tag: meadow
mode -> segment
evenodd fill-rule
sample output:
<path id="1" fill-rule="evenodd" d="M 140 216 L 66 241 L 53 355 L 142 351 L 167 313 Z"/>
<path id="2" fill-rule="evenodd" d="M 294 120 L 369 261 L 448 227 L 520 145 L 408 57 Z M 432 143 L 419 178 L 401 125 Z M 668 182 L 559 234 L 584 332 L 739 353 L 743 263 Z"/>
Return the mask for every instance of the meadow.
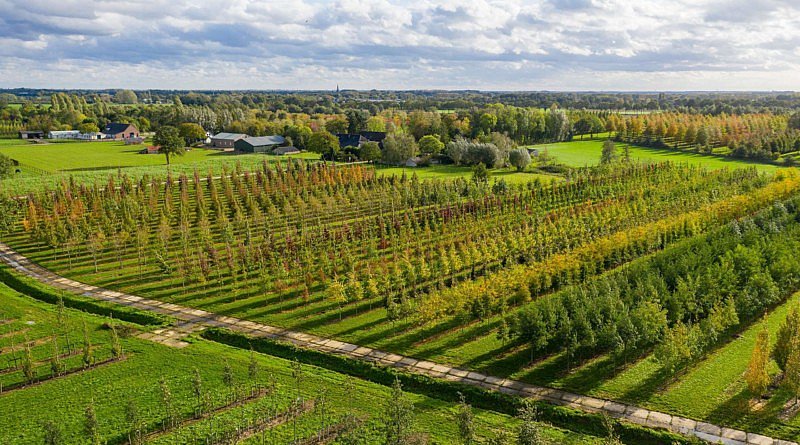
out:
<path id="1" fill-rule="evenodd" d="M 345 376 L 323 369 L 251 352 L 192 337 L 188 339 L 189 345 L 178 349 L 137 338 L 135 334 L 147 328 L 39 302 L 18 293 L 0 283 L 0 298 L 3 304 L 0 314 L 0 363 L 3 383 L 22 379 L 14 364 L 21 361 L 22 352 L 9 350 L 12 345 L 31 344 L 36 372 L 43 378 L 38 384 L 4 389 L 0 394 L 0 404 L 19 408 L 4 411 L 0 419 L 0 442 L 7 444 L 43 443 L 45 431 L 59 430 L 63 444 L 88 443 L 85 409 L 91 405 L 96 417 L 99 439 L 104 443 L 127 443 L 131 436 L 139 443 L 224 443 L 236 437 L 243 443 L 285 443 L 308 438 L 350 419 L 356 420 L 334 444 L 349 439 L 379 441 L 383 406 L 391 397 L 390 388 Z M 76 337 L 80 359 L 84 326 L 94 355 L 108 354 L 110 334 L 108 327 L 111 322 L 120 334 L 122 356 L 116 360 L 51 376 L 50 361 L 53 331 Z M 455 404 L 412 393 L 404 394 L 413 403 L 415 431 L 429 438 L 430 443 L 454 444 L 457 433 Z M 474 408 L 476 439 L 485 440 L 503 431 L 511 432 L 520 422 L 512 417 Z M 541 424 L 543 436 L 558 443 L 581 445 L 602 443 L 602 439 Z M 297 399 L 305 400 L 304 405 L 293 405 Z M 259 424 L 262 419 L 272 419 L 271 423 Z"/>
<path id="2" fill-rule="evenodd" d="M 469 180 L 472 176 L 472 168 L 466 166 L 444 165 L 432 165 L 425 167 L 398 167 L 376 166 L 376 173 L 380 175 L 391 176 L 391 175 L 402 176 L 415 176 L 421 180 L 428 179 L 435 179 L 444 180 L 460 178 Z M 537 173 L 530 171 L 519 172 L 512 168 L 496 168 L 488 171 L 488 179 L 490 183 L 502 180 L 509 184 L 519 185 L 534 181 L 539 181 L 543 183 L 548 183 L 554 181 L 564 180 L 561 176 L 548 174 Z"/>
<path id="3" fill-rule="evenodd" d="M 193 149 L 180 156 L 173 157 L 171 166 L 166 166 L 164 156 L 138 153 L 148 145 L 126 145 L 122 142 L 60 142 L 45 144 L 32 144 L 16 139 L 0 139 L 0 152 L 19 162 L 21 171 L 13 177 L 0 182 L 0 192 L 19 195 L 47 187 L 53 188 L 63 181 L 72 181 L 85 184 L 107 183 L 110 176 L 120 180 L 122 176 L 140 177 L 144 175 L 165 177 L 169 174 L 192 173 L 195 169 L 205 174 L 210 170 L 220 171 L 224 165 L 232 170 L 237 164 L 249 168 L 256 167 L 264 162 L 283 162 L 290 158 L 316 160 L 319 156 L 313 153 L 303 153 L 290 156 L 277 156 L 257 154 L 235 154 L 200 148 Z"/>
<path id="4" fill-rule="evenodd" d="M 51 173 L 58 172 L 76 172 L 98 170 L 111 170 L 132 167 L 165 166 L 165 158 L 161 155 L 150 155 L 138 153 L 148 144 L 134 145 L 126 145 L 122 142 L 58 142 L 38 144 L 31 144 L 21 140 L 12 140 L 4 139 L 0 144 L 0 152 L 26 165 Z M 229 163 L 238 160 L 245 162 L 252 158 L 264 159 L 265 155 L 237 155 L 216 150 L 195 148 L 188 151 L 182 156 L 175 156 L 172 161 L 175 166 L 202 163 L 209 161 L 224 160 Z M 298 158 L 315 159 L 319 157 L 312 154 L 301 154 L 293 157 Z"/>
<path id="5" fill-rule="evenodd" d="M 618 155 L 622 156 L 624 146 L 628 146 L 630 155 L 633 160 L 644 162 L 675 162 L 704 167 L 709 169 L 754 167 L 761 172 L 771 173 L 778 169 L 777 165 L 743 159 L 739 159 L 711 154 L 706 154 L 685 150 L 662 149 L 638 146 L 624 143 L 616 143 Z M 600 164 L 600 157 L 604 140 L 597 138 L 596 139 L 534 145 L 527 148 L 536 149 L 553 157 L 555 161 L 573 167 L 593 166 Z"/>

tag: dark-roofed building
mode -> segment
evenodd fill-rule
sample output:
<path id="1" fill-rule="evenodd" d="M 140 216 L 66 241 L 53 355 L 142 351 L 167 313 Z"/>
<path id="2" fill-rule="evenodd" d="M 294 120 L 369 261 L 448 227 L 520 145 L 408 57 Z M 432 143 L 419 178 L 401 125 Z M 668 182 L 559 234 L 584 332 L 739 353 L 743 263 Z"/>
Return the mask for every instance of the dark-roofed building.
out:
<path id="1" fill-rule="evenodd" d="M 382 149 L 383 147 L 383 141 L 386 137 L 386 132 L 374 132 L 364 131 L 357 134 L 338 134 L 336 135 L 339 140 L 340 147 L 342 148 L 350 146 L 353 147 L 359 147 L 367 142 L 377 142 Z"/>
<path id="2" fill-rule="evenodd" d="M 337 134 L 336 136 L 338 139 L 340 148 L 351 147 L 360 147 L 362 144 L 367 142 L 367 139 L 362 136 L 358 134 Z"/>
<path id="3" fill-rule="evenodd" d="M 238 140 L 244 139 L 249 137 L 247 134 L 222 132 L 215 135 L 211 136 L 211 146 L 215 148 L 233 148 Z"/>
<path id="4" fill-rule="evenodd" d="M 282 145 L 286 142 L 284 137 L 276 135 L 275 136 L 251 137 L 240 139 L 235 142 L 234 147 L 236 151 L 247 153 L 272 153 L 274 149 Z"/>
<path id="5" fill-rule="evenodd" d="M 382 149 L 383 147 L 383 142 L 387 135 L 387 132 L 376 132 L 364 131 L 359 134 L 365 138 L 369 141 L 373 142 L 377 142 Z"/>
<path id="6" fill-rule="evenodd" d="M 21 130 L 23 131 L 19 131 L 19 135 L 20 139 L 43 139 L 44 137 L 44 132 L 39 130 Z"/>
<path id="7" fill-rule="evenodd" d="M 139 131 L 134 125 L 126 123 L 108 123 L 102 131 L 107 139 L 121 140 L 132 139 L 139 139 Z"/>

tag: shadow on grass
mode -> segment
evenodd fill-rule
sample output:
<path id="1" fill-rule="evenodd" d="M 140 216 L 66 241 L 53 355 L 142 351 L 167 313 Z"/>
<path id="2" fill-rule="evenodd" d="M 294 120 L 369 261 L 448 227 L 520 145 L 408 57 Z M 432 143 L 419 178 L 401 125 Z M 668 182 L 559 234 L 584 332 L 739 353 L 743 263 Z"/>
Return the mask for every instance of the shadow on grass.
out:
<path id="1" fill-rule="evenodd" d="M 764 406 L 757 410 L 751 409 L 750 405 L 751 397 L 748 391 L 744 389 L 718 406 L 706 416 L 709 421 L 715 423 L 769 436 L 778 437 L 789 440 L 797 440 L 800 436 L 800 425 L 792 424 L 779 420 L 778 416 L 781 414 L 784 404 L 792 398 L 788 391 L 780 389 L 776 390 Z"/>

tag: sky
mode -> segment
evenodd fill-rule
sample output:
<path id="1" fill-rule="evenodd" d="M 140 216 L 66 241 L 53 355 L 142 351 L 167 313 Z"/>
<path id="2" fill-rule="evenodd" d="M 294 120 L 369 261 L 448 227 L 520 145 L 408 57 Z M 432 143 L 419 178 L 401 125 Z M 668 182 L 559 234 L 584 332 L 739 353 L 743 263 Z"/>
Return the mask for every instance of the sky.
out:
<path id="1" fill-rule="evenodd" d="M 465 0 L 459 1 L 329 0 L 0 0 L 0 88 L 259 89 L 354 89 L 447 89 L 575 91 L 800 90 L 800 0 Z"/>

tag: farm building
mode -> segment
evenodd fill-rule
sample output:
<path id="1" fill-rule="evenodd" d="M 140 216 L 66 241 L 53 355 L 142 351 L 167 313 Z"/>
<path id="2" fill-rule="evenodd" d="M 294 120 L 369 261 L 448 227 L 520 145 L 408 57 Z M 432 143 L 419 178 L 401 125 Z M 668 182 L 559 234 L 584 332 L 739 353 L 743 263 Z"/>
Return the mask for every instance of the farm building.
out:
<path id="1" fill-rule="evenodd" d="M 109 123 L 102 131 L 107 139 L 121 140 L 134 139 L 138 139 L 140 138 L 138 129 L 134 125 L 125 123 Z"/>
<path id="2" fill-rule="evenodd" d="M 44 133 L 43 131 L 33 130 L 21 130 L 23 131 L 19 131 L 19 135 L 20 139 L 43 139 L 44 137 Z"/>
<path id="3" fill-rule="evenodd" d="M 255 137 L 251 137 L 237 140 L 234 145 L 235 151 L 250 153 L 272 153 L 274 149 L 285 143 L 285 139 L 281 136 L 273 135 L 274 136 Z"/>
<path id="4" fill-rule="evenodd" d="M 103 133 L 97 132 L 94 132 L 90 133 L 80 133 L 77 137 L 77 139 L 84 140 L 100 140 L 104 139 L 105 135 Z"/>
<path id="5" fill-rule="evenodd" d="M 359 134 L 368 141 L 377 142 L 382 149 L 383 147 L 383 142 L 387 135 L 387 132 L 376 132 L 364 131 Z"/>
<path id="6" fill-rule="evenodd" d="M 159 154 L 160 152 L 160 146 L 147 146 L 147 147 L 143 149 L 138 153 L 143 154 Z"/>
<path id="7" fill-rule="evenodd" d="M 293 146 L 280 146 L 278 147 L 277 147 L 273 150 L 273 154 L 278 155 L 283 155 L 296 154 L 301 153 L 299 149 Z"/>
<path id="8" fill-rule="evenodd" d="M 368 141 L 366 138 L 358 134 L 335 134 L 339 141 L 339 145 L 341 148 L 348 147 L 359 147 Z"/>
<path id="9" fill-rule="evenodd" d="M 236 141 L 250 137 L 246 134 L 236 133 L 227 133 L 223 132 L 215 135 L 211 137 L 211 146 L 215 148 L 234 148 Z"/>
<path id="10" fill-rule="evenodd" d="M 62 131 L 50 131 L 48 134 L 48 139 L 76 139 L 80 136 L 80 132 L 77 130 L 66 130 Z"/>
<path id="11" fill-rule="evenodd" d="M 339 140 L 340 147 L 342 148 L 350 146 L 353 147 L 359 147 L 367 142 L 377 142 L 382 149 L 383 145 L 383 141 L 386 137 L 386 132 L 371 132 L 365 131 L 357 134 L 338 134 L 336 135 Z"/>

